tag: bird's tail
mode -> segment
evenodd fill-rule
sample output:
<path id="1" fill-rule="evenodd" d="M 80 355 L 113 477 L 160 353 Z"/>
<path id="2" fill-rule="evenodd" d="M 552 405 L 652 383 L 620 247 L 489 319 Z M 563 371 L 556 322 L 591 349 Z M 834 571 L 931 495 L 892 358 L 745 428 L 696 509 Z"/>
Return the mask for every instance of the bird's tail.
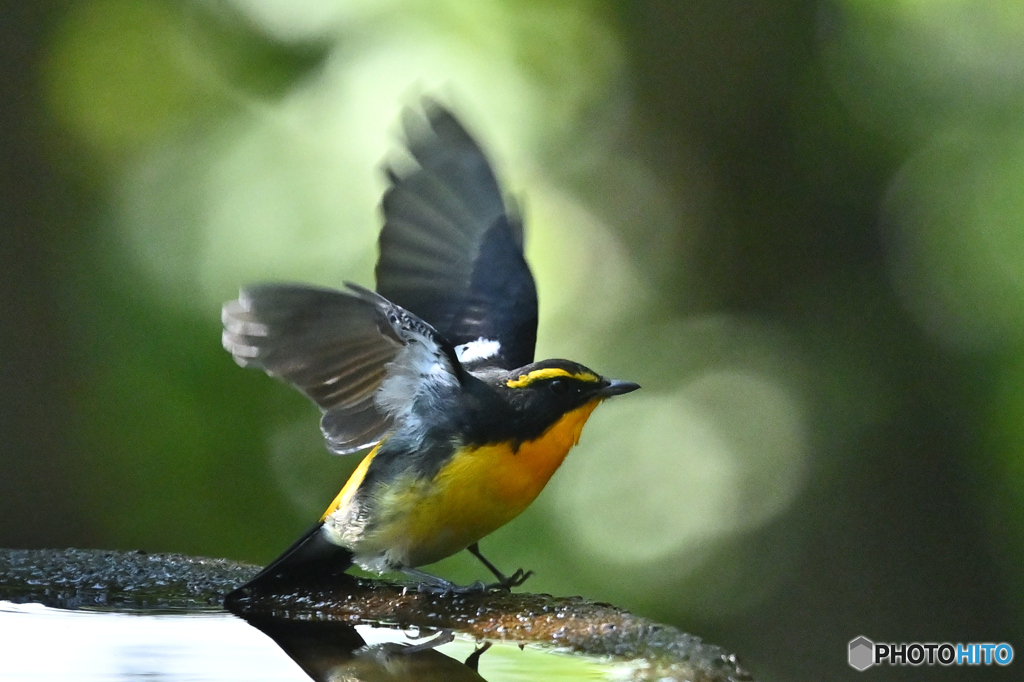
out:
<path id="1" fill-rule="evenodd" d="M 225 596 L 228 600 L 252 591 L 278 590 L 290 587 L 314 584 L 341 573 L 352 566 L 352 551 L 329 542 L 322 530 L 323 523 L 319 522 L 311 528 L 278 557 L 241 587 Z"/>

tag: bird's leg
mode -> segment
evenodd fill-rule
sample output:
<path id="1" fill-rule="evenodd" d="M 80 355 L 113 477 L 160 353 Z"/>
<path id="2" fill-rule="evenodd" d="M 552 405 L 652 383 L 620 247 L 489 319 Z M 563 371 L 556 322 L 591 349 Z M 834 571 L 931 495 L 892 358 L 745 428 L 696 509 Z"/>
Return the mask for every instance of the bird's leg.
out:
<path id="1" fill-rule="evenodd" d="M 469 668 L 474 671 L 478 671 L 478 667 L 480 658 L 493 644 L 488 641 L 475 648 L 473 652 L 468 656 L 464 663 Z"/>
<path id="2" fill-rule="evenodd" d="M 419 582 L 417 589 L 421 592 L 446 595 L 451 594 L 466 594 L 485 592 L 488 586 L 479 581 L 467 586 L 461 586 L 439 577 L 414 568 L 402 566 L 399 570 Z"/>
<path id="3" fill-rule="evenodd" d="M 486 587 L 497 587 L 508 590 L 521 585 L 534 573 L 532 570 L 525 571 L 521 568 L 516 570 L 511 576 L 504 575 L 495 565 L 482 555 L 477 542 L 467 546 L 467 550 L 482 562 L 492 573 L 497 579 L 497 583 Z"/>

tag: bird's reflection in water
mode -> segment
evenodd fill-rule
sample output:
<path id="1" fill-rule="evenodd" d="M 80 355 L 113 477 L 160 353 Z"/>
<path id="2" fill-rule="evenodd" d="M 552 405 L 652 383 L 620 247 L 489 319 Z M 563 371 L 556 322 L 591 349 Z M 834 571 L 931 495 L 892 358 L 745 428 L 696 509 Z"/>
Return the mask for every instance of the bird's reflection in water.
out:
<path id="1" fill-rule="evenodd" d="M 266 634 L 316 682 L 407 682 L 451 681 L 456 682 L 483 681 L 476 669 L 480 655 L 490 647 L 488 643 L 480 647 L 463 662 L 440 653 L 435 647 L 450 642 L 454 638 L 450 631 L 443 631 L 417 644 L 410 645 L 393 642 L 369 645 L 352 625 L 333 622 L 295 621 L 247 614 L 243 618 L 251 625 Z"/>

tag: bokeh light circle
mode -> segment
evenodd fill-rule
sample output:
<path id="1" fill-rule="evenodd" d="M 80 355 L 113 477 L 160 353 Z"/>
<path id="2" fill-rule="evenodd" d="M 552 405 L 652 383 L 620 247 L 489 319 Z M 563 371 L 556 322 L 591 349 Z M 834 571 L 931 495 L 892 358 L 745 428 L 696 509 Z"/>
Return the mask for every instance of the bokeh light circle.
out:
<path id="1" fill-rule="evenodd" d="M 883 209 L 890 246 L 890 263 L 895 284 L 920 325 L 936 339 L 958 348 L 994 348 L 1024 339 L 1024 134 L 987 135 L 969 131 L 950 131 L 936 137 L 907 161 L 890 185 Z"/>
<path id="2" fill-rule="evenodd" d="M 797 398 L 781 384 L 753 371 L 723 367 L 701 373 L 674 393 L 637 394 L 602 407 L 584 433 L 582 452 L 573 453 L 556 479 L 557 493 L 548 498 L 572 538 L 577 540 L 585 552 L 618 564 L 645 565 L 701 543 L 762 524 L 785 508 L 801 488 L 805 475 L 805 428 L 803 411 Z"/>

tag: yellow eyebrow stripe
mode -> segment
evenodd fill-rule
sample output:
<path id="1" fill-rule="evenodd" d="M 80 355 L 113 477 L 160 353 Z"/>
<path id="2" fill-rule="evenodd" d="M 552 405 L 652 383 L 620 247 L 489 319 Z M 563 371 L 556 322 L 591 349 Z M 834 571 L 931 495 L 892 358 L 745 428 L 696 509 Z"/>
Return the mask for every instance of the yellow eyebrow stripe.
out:
<path id="1" fill-rule="evenodd" d="M 545 368 L 532 371 L 515 379 L 507 381 L 506 385 L 511 388 L 521 388 L 526 387 L 537 381 L 557 377 L 566 377 L 589 383 L 597 383 L 600 378 L 590 372 L 571 373 L 564 369 L 558 368 Z"/>

